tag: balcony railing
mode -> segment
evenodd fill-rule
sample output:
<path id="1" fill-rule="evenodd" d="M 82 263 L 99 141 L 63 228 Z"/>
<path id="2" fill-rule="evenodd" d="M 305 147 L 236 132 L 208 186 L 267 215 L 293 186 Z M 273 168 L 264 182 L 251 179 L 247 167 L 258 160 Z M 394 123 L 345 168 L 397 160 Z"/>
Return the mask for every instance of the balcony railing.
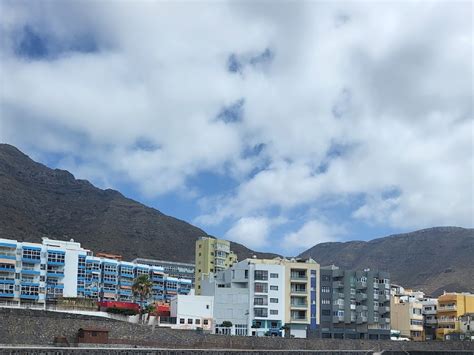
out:
<path id="1" fill-rule="evenodd" d="M 337 289 L 344 288 L 344 283 L 341 281 L 334 281 L 333 284 L 333 288 Z"/>
<path id="2" fill-rule="evenodd" d="M 344 320 L 344 316 L 333 316 L 333 323 L 337 323 L 345 321 Z"/>
<path id="3" fill-rule="evenodd" d="M 302 281 L 303 281 L 307 280 L 307 276 L 306 274 L 292 273 L 291 272 L 290 278 L 291 276 L 291 280 Z"/>
<path id="4" fill-rule="evenodd" d="M 290 304 L 292 308 L 306 308 L 308 305 L 308 303 L 304 302 L 291 302 Z"/>
<path id="5" fill-rule="evenodd" d="M 442 324 L 443 323 L 453 323 L 457 322 L 457 319 L 454 317 L 445 318 L 447 317 L 442 317 L 438 319 L 438 323 Z"/>
<path id="6" fill-rule="evenodd" d="M 437 309 L 439 310 L 437 311 L 453 311 L 457 310 L 457 309 L 456 305 L 439 305 Z"/>
<path id="7" fill-rule="evenodd" d="M 379 308 L 379 313 L 382 314 L 390 312 L 390 307 L 384 306 L 380 307 Z"/>
<path id="8" fill-rule="evenodd" d="M 291 321 L 306 321 L 307 319 L 307 317 L 305 316 L 293 316 L 292 314 L 291 319 Z"/>
<path id="9" fill-rule="evenodd" d="M 356 289 L 366 289 L 367 287 L 367 282 L 365 281 L 358 281 L 356 284 Z"/>
<path id="10" fill-rule="evenodd" d="M 307 290 L 305 289 L 291 289 L 291 293 L 298 294 L 306 294 L 307 292 Z"/>

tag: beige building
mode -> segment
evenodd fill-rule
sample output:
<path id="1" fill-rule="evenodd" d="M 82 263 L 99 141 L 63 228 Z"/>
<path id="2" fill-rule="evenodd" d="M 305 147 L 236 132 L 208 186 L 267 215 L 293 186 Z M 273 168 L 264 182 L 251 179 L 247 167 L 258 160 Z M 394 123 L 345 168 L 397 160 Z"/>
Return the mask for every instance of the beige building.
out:
<path id="1" fill-rule="evenodd" d="M 285 286 L 285 324 L 290 330 L 290 334 L 299 337 L 307 337 L 307 330 L 312 331 L 316 331 L 317 326 L 320 322 L 318 305 L 319 301 L 320 293 L 318 282 L 320 274 L 320 265 L 315 261 L 311 259 L 302 260 L 298 259 L 293 259 L 289 260 L 284 260 L 286 285 Z"/>
<path id="2" fill-rule="evenodd" d="M 208 275 L 211 273 L 216 273 L 224 270 L 231 266 L 237 262 L 237 255 L 230 250 L 230 242 L 228 241 L 207 237 L 203 237 L 196 241 L 195 250 L 195 295 L 201 295 L 201 283 L 203 275 Z"/>
<path id="3" fill-rule="evenodd" d="M 391 329 L 399 331 L 401 336 L 409 338 L 416 341 L 420 341 L 424 340 L 424 329 L 423 325 L 424 321 L 423 314 L 423 304 L 419 299 L 404 295 L 392 295 L 391 302 Z"/>

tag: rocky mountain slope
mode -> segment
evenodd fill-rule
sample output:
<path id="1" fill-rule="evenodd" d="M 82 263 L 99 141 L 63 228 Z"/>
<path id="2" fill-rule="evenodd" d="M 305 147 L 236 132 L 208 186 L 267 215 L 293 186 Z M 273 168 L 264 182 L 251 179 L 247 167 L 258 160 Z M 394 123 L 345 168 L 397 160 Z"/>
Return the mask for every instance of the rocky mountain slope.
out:
<path id="1" fill-rule="evenodd" d="M 467 229 L 455 227 L 436 227 L 372 240 L 367 242 L 361 241 L 353 241 L 342 243 L 320 243 L 299 255 L 305 257 L 311 256 L 323 265 L 335 264 L 343 268 L 354 269 L 372 268 L 390 271 L 393 282 L 400 284 L 405 287 L 420 289 L 430 294 L 438 295 L 445 291 L 469 291 L 474 292 L 474 229 Z"/>
<path id="2" fill-rule="evenodd" d="M 40 242 L 42 237 L 67 240 L 72 238 L 83 246 L 96 252 L 103 251 L 120 254 L 127 260 L 137 257 L 153 258 L 186 262 L 194 262 L 194 243 L 197 238 L 208 235 L 202 230 L 184 221 L 165 215 L 159 211 L 127 198 L 120 193 L 111 189 L 103 190 L 95 187 L 87 181 L 75 179 L 71 173 L 58 169 L 54 170 L 34 161 L 11 145 L 0 144 L 0 237 L 25 241 Z M 240 260 L 255 254 L 261 257 L 273 257 L 275 254 L 257 253 L 240 244 L 232 243 L 232 248 L 238 255 Z"/>

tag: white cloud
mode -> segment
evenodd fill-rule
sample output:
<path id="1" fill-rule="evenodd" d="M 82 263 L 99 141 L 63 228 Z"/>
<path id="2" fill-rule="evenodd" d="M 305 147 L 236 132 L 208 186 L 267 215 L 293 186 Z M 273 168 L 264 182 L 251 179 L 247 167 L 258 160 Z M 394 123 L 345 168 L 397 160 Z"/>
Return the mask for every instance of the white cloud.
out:
<path id="1" fill-rule="evenodd" d="M 215 172 L 235 180 L 238 186 L 232 191 L 205 198 L 198 223 L 217 224 L 228 218 L 233 225 L 227 237 L 265 246 L 273 222 L 269 209 L 276 208 L 284 218 L 294 209 L 328 205 L 328 201 L 363 195 L 364 203 L 352 211 L 353 218 L 398 228 L 448 224 L 473 226 L 473 167 L 472 15 L 470 3 L 424 2 L 371 3 L 353 2 L 293 2 L 271 6 L 265 3 L 236 2 L 214 4 L 157 2 L 112 3 L 76 1 L 72 7 L 58 2 L 36 5 L 17 2 L 2 2 L 1 47 L 0 139 L 41 154 L 60 153 L 71 157 L 61 163 L 79 177 L 113 186 L 124 181 L 137 187 L 148 198 L 171 192 L 194 191 L 188 180 L 201 172 Z M 64 50 L 50 60 L 25 60 L 13 52 L 19 31 L 27 25 Z M 247 60 L 269 48 L 274 58 L 268 65 L 247 65 L 238 73 L 229 73 L 226 67 L 230 53 Z M 239 122 L 225 123 L 215 119 L 220 110 L 244 98 L 243 117 Z M 320 228 L 319 235 L 336 235 L 330 228 L 332 221 L 324 220 L 327 230 L 306 218 L 307 227 L 284 237 L 312 241 L 308 230 Z M 88 54 L 65 50 L 77 38 L 92 37 L 100 50 Z M 245 154 L 259 144 L 263 148 L 257 156 Z M 397 190 L 397 196 L 386 196 L 390 190 Z M 245 234 L 261 236 L 248 241 Z"/>
<path id="2" fill-rule="evenodd" d="M 345 233 L 345 229 L 343 227 L 330 225 L 318 220 L 310 220 L 303 225 L 299 230 L 286 234 L 283 239 L 283 245 L 288 252 L 301 252 L 319 243 L 332 242 L 338 241 L 341 236 Z"/>
<path id="3" fill-rule="evenodd" d="M 227 239 L 241 243 L 250 248 L 256 249 L 264 247 L 268 247 L 268 239 L 271 226 L 271 222 L 269 219 L 262 217 L 242 217 L 229 229 L 225 236 Z"/>

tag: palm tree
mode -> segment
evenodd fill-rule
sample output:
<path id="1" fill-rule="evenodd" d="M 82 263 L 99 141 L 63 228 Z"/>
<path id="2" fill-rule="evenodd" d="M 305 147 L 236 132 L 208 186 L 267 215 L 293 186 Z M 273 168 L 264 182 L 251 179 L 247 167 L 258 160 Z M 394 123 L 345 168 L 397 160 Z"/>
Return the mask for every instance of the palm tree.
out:
<path id="1" fill-rule="evenodd" d="M 149 299 L 152 289 L 152 283 L 148 275 L 144 274 L 137 277 L 134 281 L 132 288 L 133 293 L 135 298 L 139 297 L 140 301 L 139 303 L 140 307 L 140 320 L 142 319 L 142 315 L 144 308 L 144 301 Z"/>

